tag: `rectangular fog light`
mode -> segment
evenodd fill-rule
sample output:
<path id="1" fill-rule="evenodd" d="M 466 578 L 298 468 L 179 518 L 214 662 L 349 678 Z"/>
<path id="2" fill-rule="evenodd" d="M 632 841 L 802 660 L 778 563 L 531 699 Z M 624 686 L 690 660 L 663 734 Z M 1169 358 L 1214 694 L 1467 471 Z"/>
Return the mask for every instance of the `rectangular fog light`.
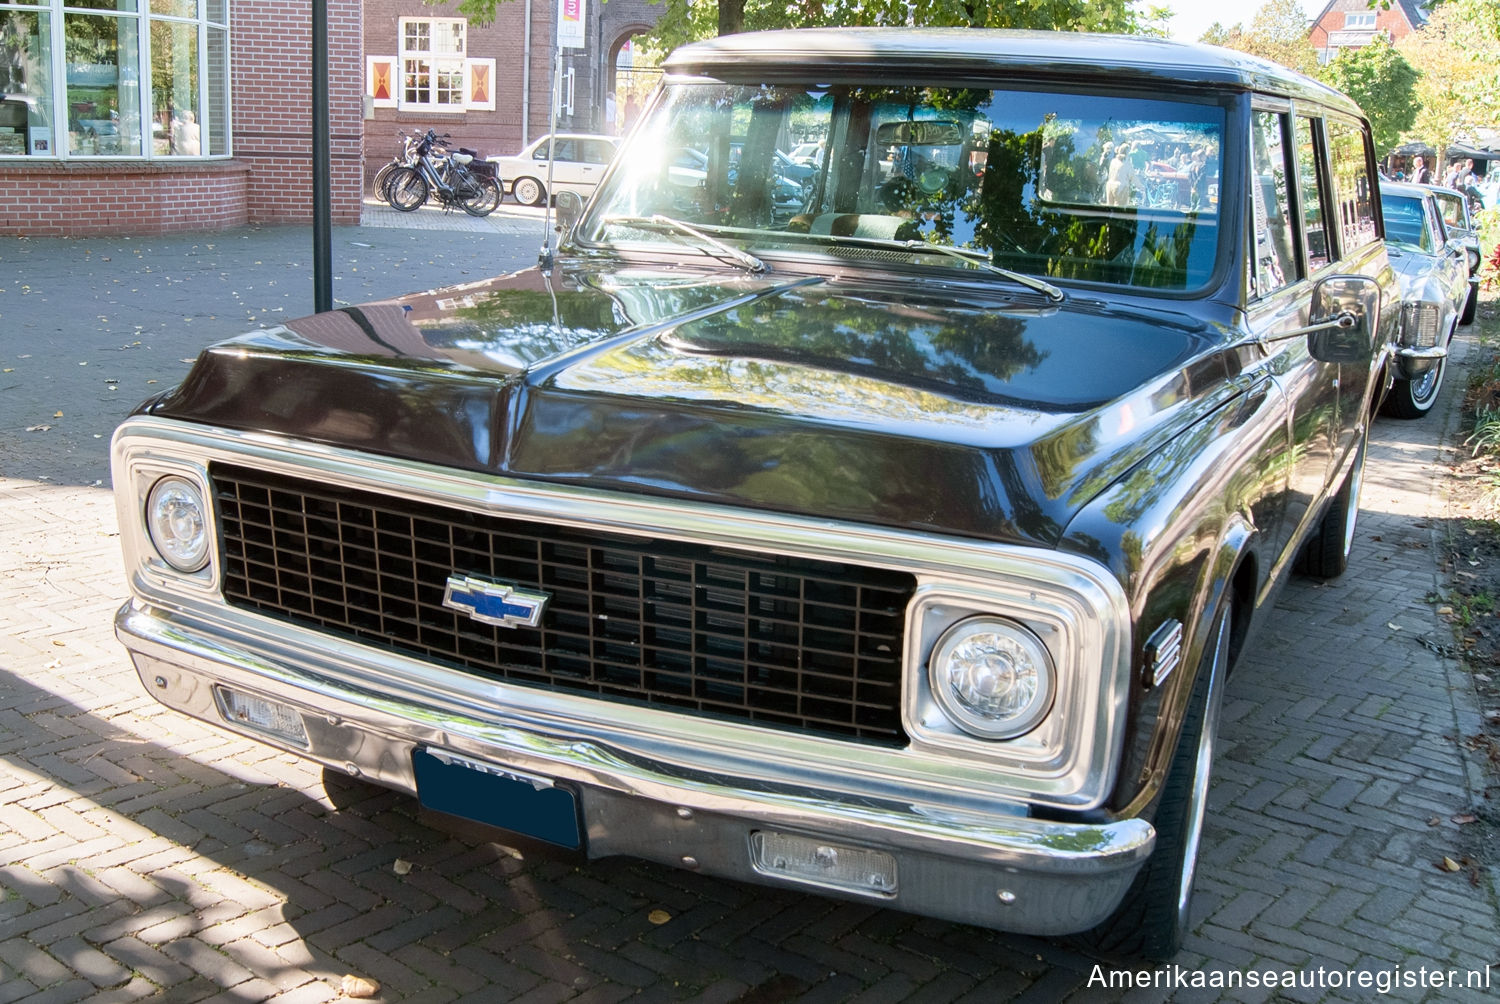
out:
<path id="1" fill-rule="evenodd" d="M 896 863 L 892 855 L 876 850 L 838 845 L 808 837 L 769 831 L 758 831 L 751 834 L 752 864 L 758 873 L 836 890 L 888 898 L 895 897 L 897 886 Z"/>
<path id="2" fill-rule="evenodd" d="M 305 749 L 310 745 L 299 711 L 289 705 L 219 687 L 215 691 L 220 712 L 225 721 L 238 727 L 247 728 L 277 738 Z"/>

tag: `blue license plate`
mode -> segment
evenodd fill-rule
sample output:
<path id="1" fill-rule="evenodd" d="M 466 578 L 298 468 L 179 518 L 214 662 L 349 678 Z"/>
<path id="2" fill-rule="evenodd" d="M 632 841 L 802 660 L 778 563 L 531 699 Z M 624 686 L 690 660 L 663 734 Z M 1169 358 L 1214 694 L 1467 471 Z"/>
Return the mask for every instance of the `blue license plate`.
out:
<path id="1" fill-rule="evenodd" d="M 579 849 L 582 845 L 577 799 L 572 791 L 555 785 L 549 780 L 510 770 L 502 766 L 444 751 L 416 748 L 412 754 L 419 801 L 426 808 L 530 836 L 565 848 Z"/>

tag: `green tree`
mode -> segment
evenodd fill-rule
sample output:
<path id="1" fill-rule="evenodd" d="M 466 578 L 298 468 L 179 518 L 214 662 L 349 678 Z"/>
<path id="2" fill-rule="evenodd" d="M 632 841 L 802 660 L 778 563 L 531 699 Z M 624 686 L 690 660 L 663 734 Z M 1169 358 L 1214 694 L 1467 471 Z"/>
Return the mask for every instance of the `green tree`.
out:
<path id="1" fill-rule="evenodd" d="M 1418 111 L 1416 88 L 1420 74 L 1383 35 L 1378 34 L 1372 43 L 1359 49 L 1344 49 L 1322 70 L 1321 79 L 1358 102 L 1370 121 L 1377 153 L 1384 156 L 1400 143 L 1402 137 L 1415 123 Z"/>
<path id="2" fill-rule="evenodd" d="M 1459 138 L 1472 138 L 1479 128 L 1491 126 L 1500 115 L 1500 13 L 1494 0 L 1446 0 L 1433 11 L 1427 25 L 1400 41 L 1398 51 L 1422 73 L 1414 91 L 1420 105 L 1413 132 L 1437 148 L 1441 164 L 1446 148 Z"/>
<path id="3" fill-rule="evenodd" d="M 1228 27 L 1216 22 L 1202 37 L 1202 41 L 1259 56 L 1309 75 L 1316 74 L 1318 67 L 1317 54 L 1308 37 L 1308 19 L 1298 0 L 1268 0 L 1258 10 L 1248 30 L 1238 24 Z"/>

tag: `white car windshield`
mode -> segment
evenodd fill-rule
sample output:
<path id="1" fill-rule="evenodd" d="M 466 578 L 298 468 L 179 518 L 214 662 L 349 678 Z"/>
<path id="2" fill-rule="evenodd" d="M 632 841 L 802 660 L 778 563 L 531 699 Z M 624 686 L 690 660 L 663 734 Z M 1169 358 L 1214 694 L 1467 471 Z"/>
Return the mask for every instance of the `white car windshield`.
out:
<path id="1" fill-rule="evenodd" d="M 660 226 L 638 227 L 630 222 L 666 217 L 763 251 L 918 242 L 963 250 L 998 267 L 1045 278 L 1187 290 L 1203 286 L 1214 271 L 1219 242 L 1218 211 L 1225 110 L 1220 104 L 1015 89 L 825 85 L 815 87 L 673 82 L 634 134 L 607 188 L 600 193 L 577 236 L 585 243 L 652 244 L 674 240 Z M 954 256 L 932 256 L 960 268 Z"/>

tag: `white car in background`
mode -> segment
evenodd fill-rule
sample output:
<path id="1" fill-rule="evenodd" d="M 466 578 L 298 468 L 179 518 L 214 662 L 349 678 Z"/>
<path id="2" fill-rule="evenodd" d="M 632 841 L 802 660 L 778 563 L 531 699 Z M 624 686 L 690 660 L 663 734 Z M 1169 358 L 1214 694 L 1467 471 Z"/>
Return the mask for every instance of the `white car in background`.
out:
<path id="1" fill-rule="evenodd" d="M 608 134 L 546 134 L 533 142 L 516 155 L 488 158 L 497 168 L 504 190 L 520 203 L 538 206 L 561 191 L 573 191 L 586 200 L 591 196 L 616 153 L 618 139 Z"/>

